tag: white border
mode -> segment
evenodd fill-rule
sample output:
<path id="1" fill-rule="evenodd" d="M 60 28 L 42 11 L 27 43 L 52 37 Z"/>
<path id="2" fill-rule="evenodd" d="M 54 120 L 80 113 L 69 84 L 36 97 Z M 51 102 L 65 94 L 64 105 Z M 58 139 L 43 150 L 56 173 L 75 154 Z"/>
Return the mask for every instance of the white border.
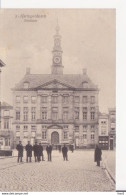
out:
<path id="1" fill-rule="evenodd" d="M 126 131 L 125 127 L 126 121 L 125 117 L 126 99 L 126 91 L 125 87 L 126 79 L 126 57 L 125 59 L 126 53 L 126 0 L 1 0 L 1 7 L 4 8 L 116 8 L 116 12 L 117 36 L 117 53 L 116 58 L 117 56 L 116 73 L 116 80 L 117 94 L 116 92 L 117 104 L 117 141 L 116 166 L 117 164 L 116 173 L 117 176 L 116 181 L 116 189 L 119 190 L 126 190 Z"/>

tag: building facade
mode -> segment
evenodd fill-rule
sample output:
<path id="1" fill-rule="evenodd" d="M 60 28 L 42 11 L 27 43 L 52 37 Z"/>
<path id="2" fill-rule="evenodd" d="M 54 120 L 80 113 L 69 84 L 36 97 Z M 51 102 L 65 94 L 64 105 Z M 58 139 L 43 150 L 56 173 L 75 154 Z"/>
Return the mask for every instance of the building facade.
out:
<path id="1" fill-rule="evenodd" d="M 116 109 L 114 108 L 109 108 L 109 149 L 111 150 L 115 149 L 116 145 Z"/>
<path id="2" fill-rule="evenodd" d="M 100 113 L 99 116 L 99 145 L 101 149 L 107 149 L 105 150 L 109 149 L 109 122 L 108 118 L 109 120 L 108 114 L 106 114 Z"/>
<path id="3" fill-rule="evenodd" d="M 44 144 L 50 143 L 54 145 L 61 145 L 65 143 L 68 144 L 73 144 L 77 147 L 84 147 L 89 148 L 94 147 L 97 142 L 98 144 L 98 115 L 99 111 L 98 100 L 98 95 L 99 91 L 97 86 L 91 81 L 87 74 L 84 68 L 82 75 L 78 74 L 63 74 L 62 55 L 63 52 L 61 46 L 61 37 L 59 34 L 59 28 L 57 25 L 56 29 L 56 33 L 54 37 L 54 45 L 52 53 L 52 61 L 51 74 L 30 74 L 30 69 L 28 68 L 24 77 L 13 89 L 13 96 L 14 118 L 13 122 L 14 138 L 15 146 L 19 140 L 22 140 L 24 146 L 29 139 L 33 145 L 35 140 Z"/>
<path id="4" fill-rule="evenodd" d="M 13 135 L 12 124 L 13 108 L 12 106 L 5 102 L 2 102 L 1 107 L 1 122 L 0 137 L 0 149 L 8 149 L 13 148 Z"/>

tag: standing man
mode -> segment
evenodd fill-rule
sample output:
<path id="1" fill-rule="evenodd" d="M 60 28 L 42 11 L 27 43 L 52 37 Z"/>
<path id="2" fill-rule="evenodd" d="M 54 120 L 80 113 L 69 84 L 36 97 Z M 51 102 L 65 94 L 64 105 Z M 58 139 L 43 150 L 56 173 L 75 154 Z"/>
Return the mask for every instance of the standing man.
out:
<path id="1" fill-rule="evenodd" d="M 42 161 L 40 160 L 44 161 L 43 152 L 43 145 L 42 147 L 41 143 L 39 143 L 38 148 L 38 160 L 40 161 Z M 41 158 L 42 158 L 43 159 L 41 159 Z"/>
<path id="2" fill-rule="evenodd" d="M 18 157 L 17 161 L 19 164 L 19 159 L 21 163 L 22 162 L 23 152 L 23 146 L 21 141 L 19 141 L 19 143 L 16 147 L 16 148 L 18 151 Z"/>
<path id="3" fill-rule="evenodd" d="M 32 144 L 31 146 L 30 141 L 28 141 L 28 143 L 25 148 L 26 150 L 26 162 L 28 162 L 28 157 L 30 162 L 31 162 L 32 152 Z"/>
<path id="4" fill-rule="evenodd" d="M 97 162 L 97 166 L 100 166 L 100 164 L 102 152 L 98 145 L 96 145 L 95 154 L 95 162 Z"/>
<path id="5" fill-rule="evenodd" d="M 62 151 L 64 162 L 65 160 L 68 161 L 68 157 L 67 152 L 68 154 L 68 149 L 64 143 L 64 148 L 63 146 Z"/>
<path id="6" fill-rule="evenodd" d="M 52 146 L 48 144 L 48 146 L 46 148 L 48 159 L 48 161 L 52 161 L 52 155 L 51 157 L 52 151 Z"/>
<path id="7" fill-rule="evenodd" d="M 39 149 L 38 146 L 37 141 L 36 141 L 34 146 L 33 147 L 34 154 L 35 160 L 35 162 L 38 162 L 39 161 L 38 152 L 39 154 L 38 149 Z"/>

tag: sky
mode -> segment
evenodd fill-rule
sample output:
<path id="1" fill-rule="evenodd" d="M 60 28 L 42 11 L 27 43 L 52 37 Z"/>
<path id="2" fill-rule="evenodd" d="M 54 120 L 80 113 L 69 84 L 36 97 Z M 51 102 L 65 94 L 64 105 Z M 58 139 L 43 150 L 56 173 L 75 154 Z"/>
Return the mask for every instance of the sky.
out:
<path id="1" fill-rule="evenodd" d="M 87 68 L 87 73 L 90 78 L 99 88 L 99 112 L 108 112 L 108 108 L 115 107 L 116 87 L 116 15 L 115 9 L 2 9 L 0 12 L 0 59 L 7 65 L 2 70 L 2 100 L 12 105 L 13 105 L 13 95 L 11 89 L 22 79 L 26 72 L 26 68 L 30 67 L 33 74 L 51 74 L 52 56 L 52 51 L 54 43 L 54 39 L 57 17 L 60 28 L 60 34 L 62 37 L 61 45 L 63 50 L 63 56 L 64 74 L 82 74 L 82 69 Z M 37 21 L 28 21 L 29 17 L 33 18 L 36 14 L 38 16 Z M 24 15 L 27 20 L 24 19 Z"/>

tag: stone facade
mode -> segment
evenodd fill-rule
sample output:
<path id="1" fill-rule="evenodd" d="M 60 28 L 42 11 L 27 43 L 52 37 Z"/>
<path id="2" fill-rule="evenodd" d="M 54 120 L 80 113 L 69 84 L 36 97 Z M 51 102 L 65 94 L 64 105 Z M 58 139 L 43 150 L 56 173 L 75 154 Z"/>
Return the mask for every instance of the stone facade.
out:
<path id="1" fill-rule="evenodd" d="M 98 143 L 98 115 L 99 111 L 98 96 L 99 91 L 97 86 L 91 81 L 87 74 L 85 68 L 82 75 L 64 74 L 63 73 L 62 56 L 61 41 L 61 37 L 59 34 L 59 27 L 56 28 L 56 34 L 54 37 L 53 57 L 52 72 L 51 74 L 30 74 L 30 70 L 28 68 L 23 79 L 14 87 L 13 92 L 13 97 L 14 115 L 13 126 L 15 146 L 19 140 L 22 140 L 24 146 L 29 139 L 33 145 L 35 140 L 41 141 L 44 144 L 50 143 L 56 145 L 69 144 L 73 144 L 77 147 L 94 147 L 95 144 Z"/>
<path id="2" fill-rule="evenodd" d="M 114 108 L 109 108 L 109 149 L 111 150 L 115 149 L 116 145 L 116 109 Z"/>

